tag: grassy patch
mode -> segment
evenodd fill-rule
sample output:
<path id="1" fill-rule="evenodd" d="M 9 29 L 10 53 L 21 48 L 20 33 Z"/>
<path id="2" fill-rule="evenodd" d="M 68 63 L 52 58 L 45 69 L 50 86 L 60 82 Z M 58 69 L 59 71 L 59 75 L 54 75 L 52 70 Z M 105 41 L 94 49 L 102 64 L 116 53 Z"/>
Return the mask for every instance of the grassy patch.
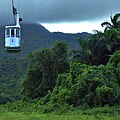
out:
<path id="1" fill-rule="evenodd" d="M 75 113 L 76 112 L 70 113 L 68 115 L 68 113 L 64 115 L 57 115 L 52 113 L 50 114 L 43 114 L 35 112 L 34 113 L 30 113 L 16 112 L 6 112 L 4 113 L 0 113 L 0 120 L 119 120 L 120 116 L 120 115 L 117 115 L 113 116 L 115 115 L 109 116 L 111 115 L 105 115 L 101 114 L 101 115 L 98 114 L 94 115 L 90 115 L 78 114 L 77 112 Z"/>
<path id="2" fill-rule="evenodd" d="M 0 120 L 120 120 L 120 106 L 115 106 L 111 107 L 107 106 L 103 107 L 93 108 L 88 109 L 78 108 L 67 107 L 67 104 L 66 106 L 56 105 L 49 105 L 47 106 L 37 105 L 36 102 L 30 103 L 32 102 L 27 102 L 17 101 L 19 102 L 8 103 L 4 105 L 0 105 Z"/>

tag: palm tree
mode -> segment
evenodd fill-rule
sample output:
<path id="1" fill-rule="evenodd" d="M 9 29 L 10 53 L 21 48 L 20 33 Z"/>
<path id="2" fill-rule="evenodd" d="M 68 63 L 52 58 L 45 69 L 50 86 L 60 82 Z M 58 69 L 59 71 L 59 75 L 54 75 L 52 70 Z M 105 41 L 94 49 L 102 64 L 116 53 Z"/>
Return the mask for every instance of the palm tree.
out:
<path id="1" fill-rule="evenodd" d="M 72 60 L 78 61 L 83 63 L 91 65 L 95 65 L 106 64 L 109 58 L 108 55 L 109 52 L 111 52 L 111 48 L 110 43 L 109 45 L 104 35 L 105 34 L 99 31 L 96 31 L 96 33 L 92 35 L 92 36 L 87 39 L 85 39 L 85 40 L 81 38 L 77 39 L 78 43 L 79 41 L 79 46 L 80 46 L 79 50 L 75 50 L 71 52 Z"/>
<path id="2" fill-rule="evenodd" d="M 120 32 L 120 13 L 118 13 L 116 14 L 112 17 L 113 16 L 110 17 L 111 21 L 111 23 L 107 22 L 103 22 L 101 25 L 102 27 L 106 26 L 104 31 L 104 35 L 107 40 L 107 41 L 109 44 L 109 46 L 110 44 L 112 49 L 111 52 L 112 53 L 118 49 L 120 49 L 120 34 L 119 36 Z"/>
<path id="3" fill-rule="evenodd" d="M 79 42 L 79 46 L 80 46 L 78 50 L 72 50 L 69 55 L 70 55 L 72 60 L 74 61 L 78 61 L 86 64 L 90 64 L 91 66 L 91 59 L 92 55 L 89 44 L 89 39 L 78 38 L 77 41 Z"/>
<path id="4" fill-rule="evenodd" d="M 120 28 L 120 13 L 115 14 L 113 17 L 111 16 L 110 15 L 111 23 L 107 22 L 103 22 L 101 25 L 102 27 L 106 26 L 105 29 L 105 31 L 111 28 Z"/>
<path id="5" fill-rule="evenodd" d="M 89 44 L 92 55 L 92 57 L 91 61 L 92 65 L 95 65 L 106 64 L 108 60 L 108 54 L 111 50 L 111 47 L 108 43 L 104 35 L 105 34 L 100 31 L 96 31 L 96 33 L 90 38 L 88 39 L 90 39 L 89 42 L 90 40 Z"/>
<path id="6" fill-rule="evenodd" d="M 81 61 L 79 62 L 85 63 L 90 65 L 94 65 L 107 64 L 110 55 L 113 54 L 114 51 L 120 48 L 120 18 L 120 13 L 119 13 L 117 14 L 116 14 L 112 17 L 111 15 L 110 20 L 111 18 L 111 23 L 107 22 L 104 22 L 100 25 L 104 26 L 102 27 L 106 26 L 104 32 L 105 33 L 99 32 L 101 31 L 96 31 L 96 33 L 92 35 L 92 36 L 85 40 L 81 38 L 77 39 L 78 43 L 79 41 L 79 46 L 80 46 L 79 50 L 75 50 L 71 52 L 70 51 L 72 60 Z"/>

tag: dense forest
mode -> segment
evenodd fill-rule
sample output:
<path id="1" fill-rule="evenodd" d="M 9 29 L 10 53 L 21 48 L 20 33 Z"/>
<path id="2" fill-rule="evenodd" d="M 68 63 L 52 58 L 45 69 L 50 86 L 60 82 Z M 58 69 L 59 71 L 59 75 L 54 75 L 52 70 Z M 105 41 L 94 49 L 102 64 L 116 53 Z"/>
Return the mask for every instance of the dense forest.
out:
<path id="1" fill-rule="evenodd" d="M 90 107 L 99 106 L 97 105 L 103 106 L 107 104 L 113 105 L 119 103 L 119 90 L 120 92 L 119 84 L 120 82 L 119 73 L 120 53 L 119 48 L 120 50 L 119 25 L 119 14 L 114 15 L 116 16 L 111 17 L 112 24 L 105 22 L 100 25 L 105 26 L 105 30 L 104 33 L 98 31 L 87 39 L 83 40 L 82 38 L 78 38 L 79 46 L 80 46 L 78 50 L 73 50 L 68 53 L 68 47 L 66 43 L 62 41 L 57 41 L 59 42 L 54 43 L 52 47 L 48 49 L 42 49 L 33 52 L 28 55 L 29 64 L 28 68 L 23 84 L 23 89 L 22 94 L 26 97 L 33 99 L 39 99 L 44 100 L 41 102 L 45 104 L 48 102 L 56 103 L 67 104 L 75 106 L 85 105 Z"/>
<path id="2" fill-rule="evenodd" d="M 64 41 L 56 41 L 51 47 L 39 49 L 29 53 L 26 57 L 20 59 L 7 57 L 0 58 L 0 104 L 6 103 L 12 106 L 18 106 L 17 110 L 22 107 L 29 103 L 32 107 L 32 103 L 33 101 L 39 110 L 41 106 L 49 106 L 48 111 L 52 111 L 55 107 L 63 106 L 76 108 L 81 107 L 85 108 L 102 107 L 107 106 L 105 105 L 111 106 L 120 105 L 120 18 L 120 14 L 116 14 L 110 17 L 111 23 L 107 22 L 103 22 L 101 25 L 105 27 L 104 32 L 99 31 L 95 30 L 94 34 L 85 39 L 79 36 L 76 40 L 79 44 L 79 49 L 68 50 L 68 44 Z M 10 89 L 7 92 L 6 89 Z M 13 103 L 8 103 L 13 101 Z"/>

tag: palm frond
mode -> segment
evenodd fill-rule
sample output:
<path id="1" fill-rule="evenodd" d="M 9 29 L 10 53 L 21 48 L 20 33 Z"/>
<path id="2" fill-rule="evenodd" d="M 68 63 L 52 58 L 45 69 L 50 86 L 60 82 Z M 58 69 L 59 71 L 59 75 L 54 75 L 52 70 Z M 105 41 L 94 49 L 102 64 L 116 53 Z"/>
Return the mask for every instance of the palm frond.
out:
<path id="1" fill-rule="evenodd" d="M 120 13 L 118 13 L 114 15 L 113 18 L 114 21 L 118 22 L 120 18 Z"/>
<path id="2" fill-rule="evenodd" d="M 112 25 L 108 22 L 104 22 L 100 25 L 103 27 L 105 26 L 108 27 L 112 27 Z"/>

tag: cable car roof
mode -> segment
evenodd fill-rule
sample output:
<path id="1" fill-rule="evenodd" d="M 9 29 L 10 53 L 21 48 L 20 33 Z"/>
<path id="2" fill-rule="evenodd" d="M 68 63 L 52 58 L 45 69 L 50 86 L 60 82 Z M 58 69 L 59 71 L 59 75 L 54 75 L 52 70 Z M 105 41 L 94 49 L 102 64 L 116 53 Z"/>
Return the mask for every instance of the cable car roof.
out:
<path id="1" fill-rule="evenodd" d="M 14 26 L 5 26 L 5 28 L 21 28 L 21 27 L 17 25 L 12 25 Z"/>

